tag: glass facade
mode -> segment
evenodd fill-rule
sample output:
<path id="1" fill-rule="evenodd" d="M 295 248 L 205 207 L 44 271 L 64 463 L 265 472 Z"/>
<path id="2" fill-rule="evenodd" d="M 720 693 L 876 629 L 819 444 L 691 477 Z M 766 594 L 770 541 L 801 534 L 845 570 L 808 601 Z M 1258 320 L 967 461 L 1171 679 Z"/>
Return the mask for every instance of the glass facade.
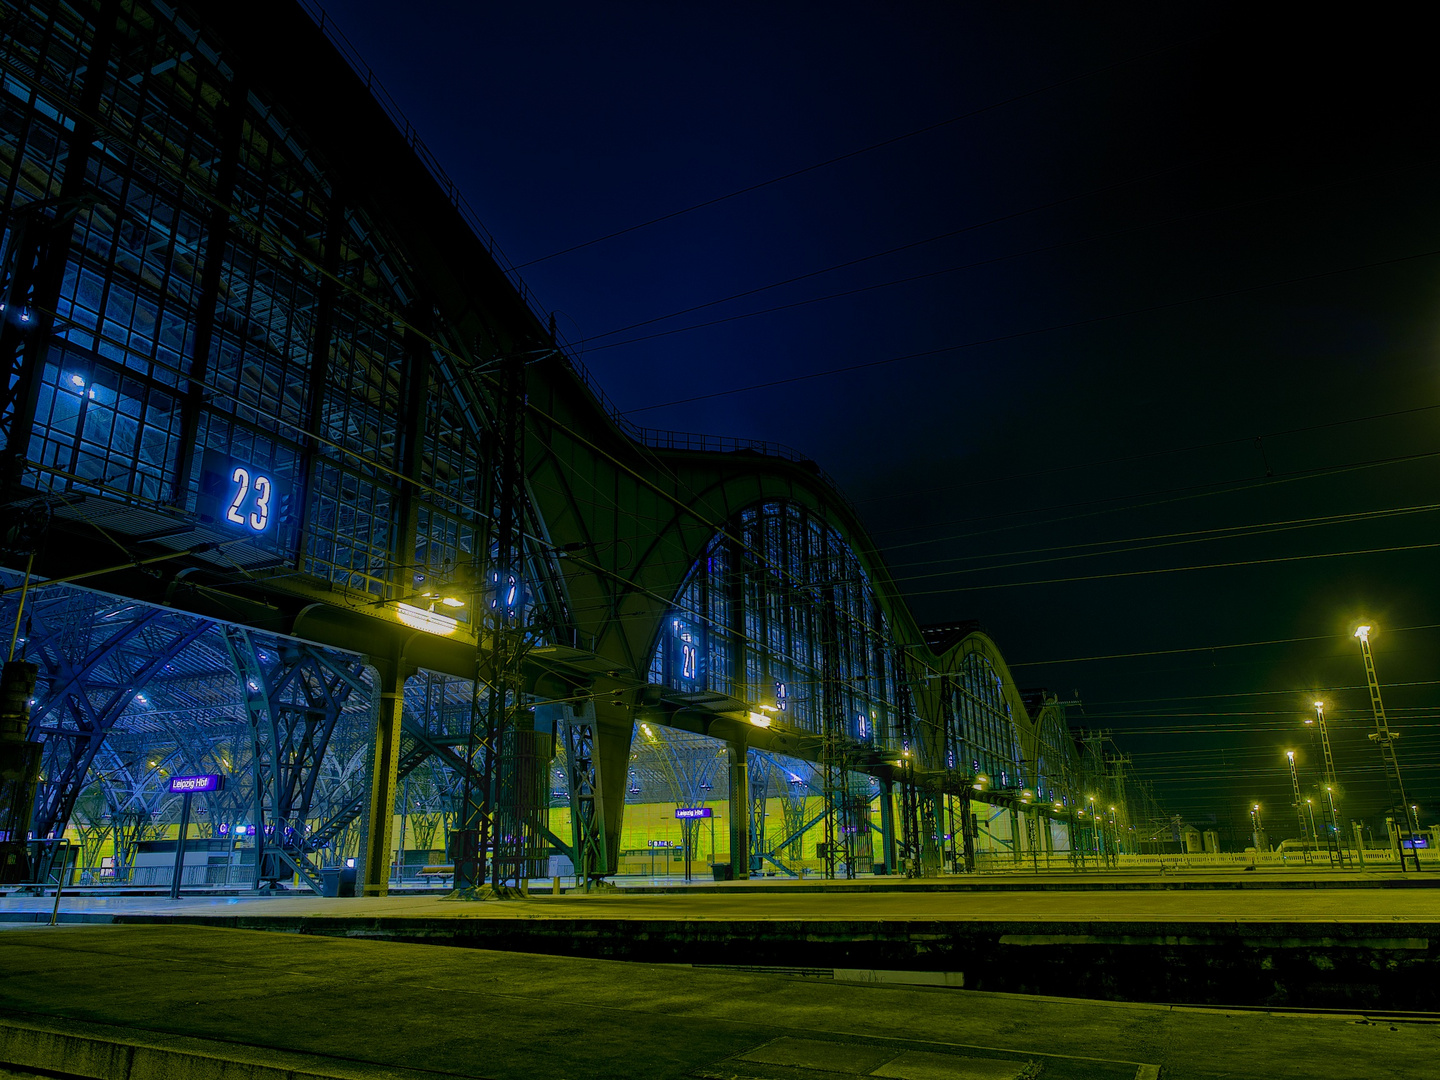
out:
<path id="1" fill-rule="evenodd" d="M 356 595 L 356 606 L 465 578 L 461 568 L 488 561 L 493 475 L 485 452 L 495 405 L 474 376 L 472 346 L 434 310 L 382 208 L 349 201 L 312 140 L 238 77 L 221 50 L 160 0 L 0 2 L 0 359 L 7 371 L 0 411 L 0 450 L 14 459 L 22 486 L 63 504 L 80 500 L 159 513 L 203 541 L 241 537 L 256 555 L 244 563 Z M 649 680 L 679 694 L 722 694 L 768 711 L 785 727 L 818 734 L 834 722 L 852 742 L 897 749 L 904 692 L 901 650 L 861 561 L 825 515 L 795 501 L 771 500 L 745 508 L 709 541 L 656 633 Z M 1030 783 L 1001 677 L 984 656 L 967 654 L 952 676 L 957 738 L 947 767 L 987 774 L 996 788 Z M 450 744 L 470 723 L 470 681 L 427 674 L 406 686 L 407 716 Z M 319 763 L 318 805 L 349 805 L 361 787 L 365 743 L 349 734 Z M 156 747 L 185 725 L 184 709 L 158 711 L 134 695 L 115 734 Z M 406 774 L 405 796 L 454 816 L 455 774 L 435 757 Z M 531 622 L 540 637 L 562 621 L 561 598 L 540 569 L 537 544 L 517 603 L 541 605 Z M 239 690 L 211 688 L 205 705 L 230 728 L 213 743 L 237 760 Z M 172 670 L 148 675 L 159 689 L 214 647 L 189 642 Z M 51 776 L 89 760 L 56 737 L 46 764 Z M 56 731 L 75 745 L 103 728 L 68 721 Z M 160 773 L 148 768 L 134 789 L 154 795 Z M 326 842 L 353 852 L 357 835 L 336 833 Z M 115 765 L 117 749 L 97 747 L 91 758 Z M 709 774 L 695 774 L 688 798 L 709 787 Z M 546 536 L 527 506 L 525 532 Z M 200 768 L 198 735 L 185 767 Z M 140 654 L 161 646 L 139 635 Z"/>
<path id="2" fill-rule="evenodd" d="M 115 27 L 101 29 L 95 5 L 74 3 L 22 5 L 0 0 L 4 31 L 0 41 L 0 211 L 6 294 L 32 297 L 22 311 L 11 305 L 3 358 L 11 378 L 2 416 L 7 447 L 23 455 L 26 487 L 175 510 L 221 528 L 250 521 L 246 537 L 275 563 L 378 598 L 411 593 L 421 576 L 445 579 L 474 556 L 484 517 L 475 507 L 485 494 L 480 392 L 460 372 L 460 345 L 417 304 L 400 252 L 362 208 L 345 203 L 307 145 L 270 105 L 243 88 L 216 50 L 160 3 L 121 3 Z"/>
<path id="3" fill-rule="evenodd" d="M 771 501 L 746 509 L 709 543 L 702 558 L 691 570 L 660 633 L 652 657 L 650 681 L 683 693 L 719 692 L 775 712 L 787 727 L 822 732 L 826 705 L 838 711 L 846 735 L 860 742 L 884 744 L 893 730 L 897 704 L 897 650 L 869 580 L 843 536 L 820 515 L 795 502 Z"/>
<path id="4" fill-rule="evenodd" d="M 1022 788 L 1028 781 L 1023 768 L 1021 749 L 1011 707 L 1005 696 L 1003 680 L 987 657 L 974 652 L 965 654 L 953 679 L 960 745 L 952 751 L 959 757 L 952 766 L 962 769 L 968 768 L 988 778 L 994 788 Z"/>

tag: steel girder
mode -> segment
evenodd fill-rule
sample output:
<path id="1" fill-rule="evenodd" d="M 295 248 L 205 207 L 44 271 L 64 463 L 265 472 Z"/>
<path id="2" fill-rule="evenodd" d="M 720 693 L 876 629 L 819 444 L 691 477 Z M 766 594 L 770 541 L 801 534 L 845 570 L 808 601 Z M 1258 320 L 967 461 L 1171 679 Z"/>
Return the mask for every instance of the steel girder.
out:
<path id="1" fill-rule="evenodd" d="M 603 791 L 600 772 L 598 731 L 594 719 L 586 718 L 560 721 L 558 734 L 563 736 L 568 764 L 567 785 L 571 808 L 574 866 L 577 879 L 586 883 L 605 874 L 608 867 Z"/>
<path id="2" fill-rule="evenodd" d="M 306 837 L 312 802 L 326 752 L 346 702 L 353 692 L 369 693 L 362 662 L 357 659 L 337 660 L 310 646 L 288 642 L 278 647 L 258 643 L 250 630 L 227 626 L 223 632 L 236 668 L 245 683 L 245 705 L 250 724 L 257 853 L 256 878 L 273 882 L 283 875 L 280 865 L 290 866 L 315 893 L 323 891 L 321 873 L 308 856 Z"/>
<path id="3" fill-rule="evenodd" d="M 108 734 L 156 675 L 211 629 L 208 622 L 176 613 L 113 602 L 94 594 L 75 592 L 57 604 L 32 607 L 28 651 L 40 665 L 47 689 L 31 714 L 30 738 L 44 737 L 44 781 L 33 821 L 33 832 L 38 836 L 60 835 L 69 819 L 77 796 Z M 56 614 L 64 618 L 63 628 L 56 628 Z"/>

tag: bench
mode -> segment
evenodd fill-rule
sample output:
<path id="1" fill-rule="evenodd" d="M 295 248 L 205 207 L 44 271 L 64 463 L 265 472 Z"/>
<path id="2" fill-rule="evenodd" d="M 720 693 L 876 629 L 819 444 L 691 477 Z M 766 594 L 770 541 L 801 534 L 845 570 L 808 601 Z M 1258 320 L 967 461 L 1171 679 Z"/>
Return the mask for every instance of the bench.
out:
<path id="1" fill-rule="evenodd" d="M 442 883 L 447 883 L 454 875 L 454 865 L 425 865 L 416 874 L 416 878 L 432 881 L 437 878 L 442 879 Z"/>

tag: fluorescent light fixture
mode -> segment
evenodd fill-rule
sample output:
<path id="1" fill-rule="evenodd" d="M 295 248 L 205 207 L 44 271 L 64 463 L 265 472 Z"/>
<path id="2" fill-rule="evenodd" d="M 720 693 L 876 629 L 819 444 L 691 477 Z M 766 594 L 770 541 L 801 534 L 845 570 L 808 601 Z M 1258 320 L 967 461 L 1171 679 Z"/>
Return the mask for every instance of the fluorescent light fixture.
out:
<path id="1" fill-rule="evenodd" d="M 770 727 L 772 722 L 771 718 L 757 712 L 749 712 L 748 719 L 751 724 L 760 728 L 766 728 Z"/>
<path id="2" fill-rule="evenodd" d="M 441 603 L 449 607 L 456 608 L 465 606 L 465 602 L 457 598 L 448 596 L 441 599 Z"/>
<path id="3" fill-rule="evenodd" d="M 410 605 L 401 603 L 396 605 L 396 614 L 398 619 L 407 626 L 439 635 L 448 635 L 454 633 L 459 623 L 453 618 Z"/>

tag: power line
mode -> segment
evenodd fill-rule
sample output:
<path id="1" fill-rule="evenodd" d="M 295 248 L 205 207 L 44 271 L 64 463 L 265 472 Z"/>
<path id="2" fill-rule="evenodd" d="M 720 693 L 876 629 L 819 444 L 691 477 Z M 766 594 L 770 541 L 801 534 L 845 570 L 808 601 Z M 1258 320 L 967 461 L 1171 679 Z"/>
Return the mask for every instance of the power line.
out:
<path id="1" fill-rule="evenodd" d="M 1145 509 L 1220 495 L 1240 493 L 1274 485 L 1291 483 L 1396 464 L 1411 463 L 1440 456 L 1440 451 L 1427 451 L 1418 453 L 1394 456 L 1244 481 L 1217 481 L 1147 492 L 1136 495 L 1122 495 L 1049 506 L 1044 508 L 1015 510 L 966 519 L 895 528 L 900 531 L 911 531 L 1065 510 L 1102 503 L 1134 499 L 1144 500 L 1082 513 L 1018 522 L 993 528 L 889 545 L 884 550 L 893 551 L 911 547 L 925 546 L 1024 528 L 1055 525 L 1124 511 Z"/>
<path id="2" fill-rule="evenodd" d="M 1007 483 L 1044 476 L 1172 456 L 1274 439 L 1432 411 L 1440 409 L 1440 402 L 1356 417 L 1350 417 L 1297 427 L 1180 446 L 1076 463 L 1064 464 L 971 480 L 961 484 L 952 484 L 902 492 L 890 492 L 855 501 L 861 504 L 899 499 L 909 499 L 939 491 L 954 492 L 1001 483 Z"/>
<path id="3" fill-rule="evenodd" d="M 1112 313 L 951 344 L 943 347 L 831 368 L 634 408 L 623 412 L 627 415 L 745 393 L 918 359 L 946 354 L 1068 329 L 1075 329 L 1121 319 L 1280 287 L 1432 257 L 1440 253 L 1440 248 L 1288 278 L 1255 284 Z"/>
<path id="4" fill-rule="evenodd" d="M 1100 541 L 1015 552 L 1016 555 L 1062 552 L 1049 558 L 1037 558 L 948 570 L 932 570 L 894 579 L 897 583 L 990 572 L 996 570 L 1091 558 L 1101 558 L 1191 544 L 1219 542 L 1277 533 L 1440 511 L 1440 503 L 1418 506 L 1320 517 L 1283 522 L 1226 527 L 1178 532 L 1124 540 Z M 899 565 L 914 567 L 1005 557 L 1005 553 L 984 553 L 972 555 L 960 555 Z M 1075 550 L 1084 547 L 1101 548 L 1093 551 Z"/>
<path id="5" fill-rule="evenodd" d="M 1348 635 L 1329 634 L 1301 636 L 1244 642 L 1214 644 L 1168 649 L 1106 654 L 1051 660 L 1007 663 L 1010 668 L 1028 666 L 1045 666 L 1072 663 L 1206 652 L 1307 642 L 1346 639 Z M 1440 629 L 1440 623 L 1388 628 L 1386 633 L 1397 633 Z M 1305 692 L 1301 691 L 1274 691 L 1278 693 Z M 1140 699 L 1145 700 L 1164 700 L 1160 699 Z"/>

